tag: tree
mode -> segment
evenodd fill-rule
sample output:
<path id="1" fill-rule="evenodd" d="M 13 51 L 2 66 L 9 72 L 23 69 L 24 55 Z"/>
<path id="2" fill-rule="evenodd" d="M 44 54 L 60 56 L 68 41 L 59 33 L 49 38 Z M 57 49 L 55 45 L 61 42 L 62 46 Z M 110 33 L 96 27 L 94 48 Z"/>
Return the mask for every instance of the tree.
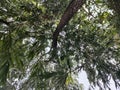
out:
<path id="1" fill-rule="evenodd" d="M 57 46 L 57 39 L 60 31 L 62 31 L 62 29 L 69 21 L 74 15 L 82 6 L 84 4 L 85 0 L 72 0 L 66 9 L 63 15 L 62 16 L 62 17 L 59 24 L 58 24 L 56 29 L 53 34 L 53 43 L 52 44 L 53 48 L 56 48 Z"/>
<path id="2" fill-rule="evenodd" d="M 0 5 L 0 88 L 4 89 L 21 90 L 33 89 L 38 90 L 79 90 L 83 85 L 79 84 L 76 78 L 78 74 L 83 69 L 87 74 L 88 79 L 92 87 L 98 86 L 102 90 L 109 88 L 110 77 L 114 80 L 116 87 L 119 88 L 120 84 L 120 44 L 119 46 L 120 40 L 119 32 L 120 26 L 120 1 L 116 0 L 87 0 L 83 3 L 68 17 L 67 11 L 72 10 L 68 7 L 72 5 L 74 6 L 73 2 L 81 2 L 85 0 L 72 0 L 74 1 L 68 0 L 1 0 Z M 57 42 L 57 48 L 54 50 L 52 47 L 52 43 Z M 58 33 L 56 34 L 57 29 Z"/>

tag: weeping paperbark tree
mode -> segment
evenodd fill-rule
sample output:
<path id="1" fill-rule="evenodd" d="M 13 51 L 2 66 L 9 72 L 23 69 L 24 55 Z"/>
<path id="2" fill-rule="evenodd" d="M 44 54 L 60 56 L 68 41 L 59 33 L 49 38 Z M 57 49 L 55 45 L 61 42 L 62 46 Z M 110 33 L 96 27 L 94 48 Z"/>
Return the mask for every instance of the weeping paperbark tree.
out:
<path id="1" fill-rule="evenodd" d="M 15 0 L 1 0 L 0 5 L 0 89 L 7 90 L 10 86 L 11 89 L 22 90 L 32 89 L 41 90 L 54 90 L 52 89 L 59 90 L 81 90 L 82 85 L 78 81 L 76 77 L 82 69 L 86 72 L 89 82 L 91 86 L 90 89 L 92 89 L 97 85 L 101 90 L 105 90 L 106 88 L 110 88 L 110 81 L 112 78 L 117 88 L 119 88 L 120 84 L 120 44 L 119 46 L 120 40 L 119 36 L 120 22 L 120 0 L 38 0 L 19 0 L 21 1 Z"/>

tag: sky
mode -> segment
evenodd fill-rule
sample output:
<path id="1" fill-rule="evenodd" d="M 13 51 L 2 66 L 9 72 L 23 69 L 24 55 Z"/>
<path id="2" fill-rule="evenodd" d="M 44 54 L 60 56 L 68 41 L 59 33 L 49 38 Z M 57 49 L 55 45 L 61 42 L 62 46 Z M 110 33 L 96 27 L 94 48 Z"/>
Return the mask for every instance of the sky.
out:
<path id="1" fill-rule="evenodd" d="M 85 71 L 81 70 L 81 72 L 79 74 L 78 80 L 80 84 L 83 84 L 83 88 L 85 88 L 82 90 L 89 90 L 89 84 L 90 86 L 88 79 L 87 80 L 87 75 Z M 111 90 L 120 90 L 120 88 L 116 89 L 115 86 L 114 82 L 111 78 L 110 83 Z M 99 88 L 97 87 L 94 89 L 92 90 L 99 90 Z M 107 90 L 108 90 L 108 89 L 107 88 Z"/>

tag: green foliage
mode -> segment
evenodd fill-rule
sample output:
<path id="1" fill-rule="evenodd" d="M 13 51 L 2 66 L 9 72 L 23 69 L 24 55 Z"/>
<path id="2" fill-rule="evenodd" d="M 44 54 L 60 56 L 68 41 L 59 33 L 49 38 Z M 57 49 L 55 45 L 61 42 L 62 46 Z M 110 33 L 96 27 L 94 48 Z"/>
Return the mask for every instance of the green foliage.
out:
<path id="1" fill-rule="evenodd" d="M 31 89 L 40 90 L 81 90 L 82 85 L 77 82 L 76 77 L 81 69 L 86 71 L 91 86 L 99 86 L 100 89 L 104 90 L 105 88 L 109 88 L 109 82 L 111 77 L 114 81 L 117 88 L 120 86 L 119 79 L 120 81 L 120 38 L 119 33 L 120 25 L 120 18 L 118 10 L 117 11 L 119 4 L 115 7 L 117 3 L 115 2 L 117 0 L 86 0 L 85 4 L 63 29 L 59 36 L 58 41 L 58 49 L 53 53 L 52 48 L 51 50 L 52 35 L 55 30 L 60 19 L 70 1 L 71 0 L 1 0 L 0 5 L 0 88 L 5 88 L 3 89 L 8 90 L 8 87 L 25 90 Z"/>

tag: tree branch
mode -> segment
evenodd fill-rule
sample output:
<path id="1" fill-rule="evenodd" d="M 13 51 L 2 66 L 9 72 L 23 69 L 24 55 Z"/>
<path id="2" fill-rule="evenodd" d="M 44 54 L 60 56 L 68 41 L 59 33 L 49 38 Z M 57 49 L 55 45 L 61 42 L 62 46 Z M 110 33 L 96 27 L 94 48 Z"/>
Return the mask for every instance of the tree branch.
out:
<path id="1" fill-rule="evenodd" d="M 61 18 L 60 22 L 57 27 L 53 34 L 53 39 L 52 46 L 53 48 L 57 48 L 57 42 L 59 34 L 62 30 L 62 29 L 70 20 L 74 15 L 82 6 L 85 2 L 87 0 L 72 0 L 65 11 Z"/>

